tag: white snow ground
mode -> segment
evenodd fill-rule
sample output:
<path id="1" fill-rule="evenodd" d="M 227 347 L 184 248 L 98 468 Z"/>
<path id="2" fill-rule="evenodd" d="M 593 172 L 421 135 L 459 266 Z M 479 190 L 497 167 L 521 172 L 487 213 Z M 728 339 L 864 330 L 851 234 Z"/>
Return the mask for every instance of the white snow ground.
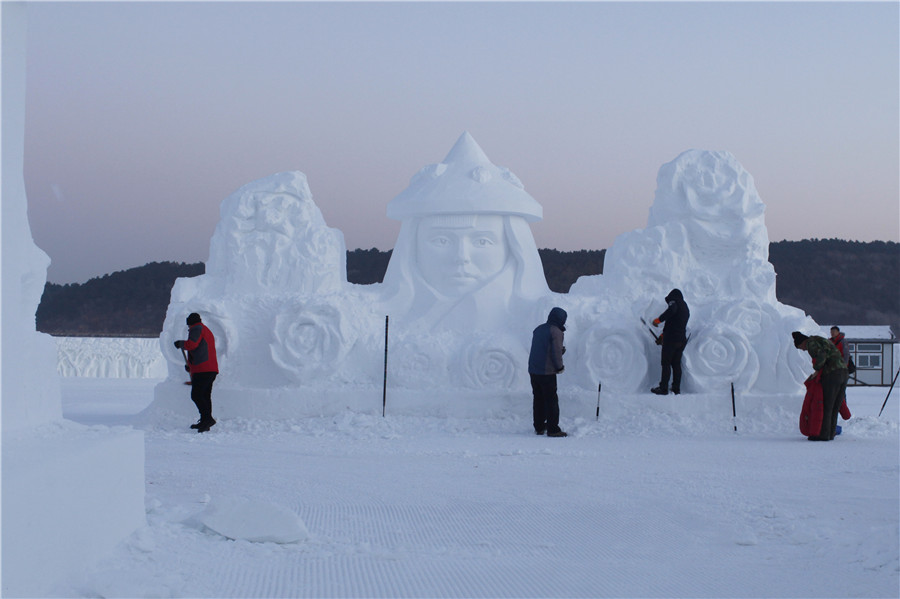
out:
<path id="1" fill-rule="evenodd" d="M 380 392 L 370 412 L 290 421 L 222 420 L 207 434 L 195 434 L 186 422 L 144 425 L 136 415 L 151 402 L 158 379 L 65 378 L 62 382 L 64 416 L 85 425 L 136 425 L 145 430 L 147 525 L 124 541 L 114 554 L 77 578 L 59 583 L 58 596 L 109 597 L 897 597 L 900 588 L 898 390 L 894 390 L 883 415 L 877 418 L 887 388 L 852 388 L 848 395 L 853 416 L 834 443 L 809 443 L 796 429 L 801 397 L 737 398 L 738 432 L 734 433 L 729 396 L 685 395 L 661 399 L 647 394 L 601 398 L 601 417 L 595 421 L 596 395 L 561 391 L 562 426 L 571 436 L 557 440 L 531 434 L 530 397 L 523 394 L 518 410 L 503 419 L 471 420 L 392 416 L 389 392 L 386 418 L 382 418 Z M 200 523 L 208 505 L 259 505 L 260 521 L 272 510 L 297 514 L 301 539 L 291 543 L 232 541 Z M 245 510 L 241 527 L 266 526 L 273 522 L 253 522 Z"/>

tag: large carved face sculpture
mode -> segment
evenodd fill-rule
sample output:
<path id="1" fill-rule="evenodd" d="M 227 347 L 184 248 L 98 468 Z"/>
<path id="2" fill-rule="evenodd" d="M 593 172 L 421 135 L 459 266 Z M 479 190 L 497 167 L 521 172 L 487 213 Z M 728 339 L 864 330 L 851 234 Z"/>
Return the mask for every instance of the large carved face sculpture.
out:
<path id="1" fill-rule="evenodd" d="M 452 297 L 460 296 L 475 291 L 499 274 L 505 267 L 510 253 L 505 235 L 503 215 L 445 215 L 424 217 L 418 225 L 416 237 L 416 256 L 418 270 L 425 281 L 439 293 Z"/>

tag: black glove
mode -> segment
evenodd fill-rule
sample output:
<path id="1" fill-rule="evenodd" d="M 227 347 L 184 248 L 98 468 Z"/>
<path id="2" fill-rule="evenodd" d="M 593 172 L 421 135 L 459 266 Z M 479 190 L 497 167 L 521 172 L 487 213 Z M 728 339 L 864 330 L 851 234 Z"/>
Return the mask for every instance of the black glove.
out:
<path id="1" fill-rule="evenodd" d="M 178 349 L 183 349 L 184 341 L 182 340 L 177 340 L 175 341 L 174 342 L 174 346 Z"/>
<path id="2" fill-rule="evenodd" d="M 658 345 L 662 345 L 663 343 L 663 338 L 661 334 L 656 340 L 655 343 Z"/>

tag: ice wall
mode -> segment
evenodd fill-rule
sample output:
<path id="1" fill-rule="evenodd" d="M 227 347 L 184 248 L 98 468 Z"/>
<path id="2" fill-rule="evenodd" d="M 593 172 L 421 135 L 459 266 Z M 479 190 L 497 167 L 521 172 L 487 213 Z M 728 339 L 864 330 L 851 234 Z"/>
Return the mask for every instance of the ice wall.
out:
<path id="1" fill-rule="evenodd" d="M 2 242 L 2 339 L 2 429 L 4 434 L 61 419 L 61 401 L 58 380 L 55 376 L 56 366 L 55 344 L 50 336 L 36 332 L 35 313 L 44 289 L 49 257 L 34 244 L 28 221 L 24 177 L 25 12 L 24 4 L 4 3 L 2 16 Z"/>
<path id="2" fill-rule="evenodd" d="M 35 330 L 35 314 L 46 279 L 47 255 L 36 247 L 29 228 L 23 174 L 26 4 L 5 1 L 0 6 L 2 30 L 2 270 L 2 444 L 2 595 L 6 597 L 45 597 L 56 580 L 82 571 L 144 522 L 144 471 L 143 434 L 136 431 L 91 429 L 63 420 L 59 377 L 56 372 L 57 353 L 54 339 Z"/>
<path id="3" fill-rule="evenodd" d="M 580 278 L 567 295 L 549 291 L 529 224 L 542 218 L 542 208 L 509 169 L 493 165 L 471 135 L 463 133 L 442 162 L 425 166 L 387 207 L 387 214 L 402 223 L 383 284 L 363 286 L 346 283 L 343 236 L 326 226 L 301 172 L 283 173 L 245 185 L 222 203 L 221 220 L 212 239 L 207 275 L 176 282 L 160 342 L 169 363 L 169 379 L 156 388 L 156 409 L 191 414 L 183 382 L 183 360 L 171 342 L 186 336 L 185 316 L 198 311 L 217 337 L 221 373 L 214 392 L 217 414 L 260 417 L 297 415 L 360 407 L 353 398 L 372 394 L 384 382 L 385 316 L 390 315 L 390 358 L 387 376 L 391 390 L 405 392 L 405 408 L 437 414 L 462 398 L 517 397 L 530 391 L 527 361 L 531 332 L 556 304 L 568 310 L 566 372 L 559 384 L 595 390 L 601 380 L 607 390 L 629 393 L 647 392 L 659 375 L 659 350 L 640 318 L 650 321 L 665 309 L 664 296 L 674 287 L 680 288 L 692 310 L 683 392 L 717 392 L 733 383 L 742 392 L 797 392 L 804 377 L 805 358 L 793 348 L 790 331 L 816 326 L 800 310 L 777 303 L 762 202 L 749 175 L 729 152 L 687 151 L 660 169 L 647 227 L 619 236 L 607 253 L 604 275 Z"/>

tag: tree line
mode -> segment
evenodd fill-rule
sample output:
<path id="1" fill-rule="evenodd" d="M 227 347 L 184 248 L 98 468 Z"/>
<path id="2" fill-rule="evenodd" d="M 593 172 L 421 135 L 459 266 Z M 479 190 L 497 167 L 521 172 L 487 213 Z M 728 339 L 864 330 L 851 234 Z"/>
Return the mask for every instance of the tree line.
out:
<path id="1" fill-rule="evenodd" d="M 777 275 L 776 293 L 780 302 L 802 309 L 821 324 L 866 325 L 890 325 L 895 334 L 900 333 L 900 244 L 893 242 L 860 242 L 832 239 L 783 241 L 769 244 L 769 257 Z M 82 284 L 46 284 L 36 315 L 36 330 L 59 336 L 158 336 L 161 331 L 175 278 L 197 276 L 206 272 L 204 263 L 153 262 L 146 265 L 94 278 Z M 602 274 L 605 250 L 559 251 L 555 249 L 539 249 L 549 288 L 555 292 L 566 293 L 579 276 Z M 347 280 L 356 284 L 374 284 L 383 280 L 392 251 L 355 249 L 347 252 Z"/>

